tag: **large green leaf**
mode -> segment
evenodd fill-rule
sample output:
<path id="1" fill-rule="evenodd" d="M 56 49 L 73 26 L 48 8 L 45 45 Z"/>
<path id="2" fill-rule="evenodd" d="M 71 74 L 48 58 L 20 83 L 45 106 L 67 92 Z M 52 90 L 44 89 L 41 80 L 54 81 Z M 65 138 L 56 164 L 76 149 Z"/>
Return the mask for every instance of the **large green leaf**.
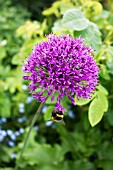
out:
<path id="1" fill-rule="evenodd" d="M 94 126 L 98 123 L 99 123 L 102 118 L 104 113 L 104 109 L 102 104 L 100 100 L 97 98 L 95 98 L 91 103 L 89 107 L 88 115 L 89 121 L 92 127 L 93 126 Z"/>
<path id="2" fill-rule="evenodd" d="M 101 103 L 103 107 L 105 112 L 108 110 L 108 102 L 107 98 L 103 93 L 98 91 L 97 93 L 96 91 L 97 96 Z"/>
<path id="3" fill-rule="evenodd" d="M 62 21 L 63 26 L 64 26 L 69 29 L 74 30 L 80 31 L 83 30 L 89 26 L 89 20 L 85 18 L 80 9 L 73 9 L 66 11 L 64 14 Z"/>
<path id="4" fill-rule="evenodd" d="M 101 92 L 106 95 L 108 95 L 108 92 L 106 88 L 100 84 L 99 85 L 98 87 L 97 85 L 97 89 Z"/>
<path id="5" fill-rule="evenodd" d="M 85 98 L 77 99 L 76 95 L 75 97 L 74 100 L 75 98 L 75 103 L 80 106 L 88 104 L 95 96 L 95 94 L 94 94 L 91 99 L 83 99 Z"/>
<path id="6" fill-rule="evenodd" d="M 82 38 L 85 38 L 85 43 L 87 43 L 87 45 L 92 45 L 93 47 L 96 51 L 98 53 L 100 49 L 102 43 L 99 29 L 98 29 L 97 25 L 91 22 L 90 22 L 89 26 L 85 29 L 81 31 L 74 31 L 74 35 L 75 37 L 82 36 Z"/>

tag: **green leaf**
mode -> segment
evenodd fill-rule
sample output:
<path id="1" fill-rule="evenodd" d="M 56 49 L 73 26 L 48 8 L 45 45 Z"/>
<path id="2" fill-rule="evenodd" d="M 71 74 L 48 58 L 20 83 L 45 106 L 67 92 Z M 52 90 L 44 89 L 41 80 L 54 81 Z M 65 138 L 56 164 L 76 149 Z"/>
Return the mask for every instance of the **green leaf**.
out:
<path id="1" fill-rule="evenodd" d="M 45 163 L 47 164 L 39 164 L 37 168 L 39 170 L 60 170 L 58 169 L 63 170 L 64 170 L 63 166 L 60 164 L 49 164 Z"/>
<path id="2" fill-rule="evenodd" d="M 96 91 L 97 96 L 101 103 L 103 107 L 105 112 L 108 110 L 108 102 L 107 98 L 103 93 L 98 91 L 97 93 Z"/>
<path id="3" fill-rule="evenodd" d="M 76 95 L 75 97 L 74 100 L 75 98 L 75 103 L 80 106 L 88 104 L 95 96 L 95 94 L 94 94 L 91 99 L 83 99 L 85 98 L 77 99 Z"/>
<path id="4" fill-rule="evenodd" d="M 18 82 L 19 81 L 15 79 L 17 78 L 11 77 L 7 77 L 6 81 L 5 90 L 9 89 L 10 93 L 14 93 L 16 89 L 16 85 Z"/>
<path id="5" fill-rule="evenodd" d="M 101 13 L 103 8 L 102 7 L 101 3 L 94 1 L 86 1 L 85 4 L 84 8 L 86 8 L 86 15 L 90 17 L 90 18 L 100 14 Z"/>
<path id="6" fill-rule="evenodd" d="M 87 45 L 92 45 L 93 47 L 96 51 L 98 53 L 100 49 L 102 44 L 101 38 L 100 34 L 101 36 L 99 29 L 97 25 L 91 22 L 90 22 L 89 26 L 84 30 L 80 31 L 74 31 L 74 35 L 75 37 L 82 36 L 82 38 L 85 38 L 85 43 L 87 43 Z"/>
<path id="7" fill-rule="evenodd" d="M 60 32 L 61 30 L 60 29 L 62 28 L 62 24 L 61 21 L 63 20 L 60 19 L 56 21 L 55 21 L 53 26 L 52 29 L 53 32 L 57 32 L 55 31 Z"/>
<path id="8" fill-rule="evenodd" d="M 8 163 L 10 161 L 11 157 L 11 155 L 14 151 L 13 152 L 12 148 L 9 148 L 1 143 L 0 146 L 0 152 L 2 155 L 2 157 L 0 159 L 0 163 L 3 162 L 7 163 L 6 162 Z M 1 170 L 1 167 L 0 169 Z"/>
<path id="9" fill-rule="evenodd" d="M 64 14 L 62 21 L 63 26 L 64 26 L 69 29 L 74 30 L 80 31 L 83 30 L 89 26 L 89 20 L 85 18 L 80 9 L 73 9 L 66 11 Z"/>
<path id="10" fill-rule="evenodd" d="M 22 60 L 18 54 L 15 54 L 12 59 L 11 61 L 13 63 L 11 64 L 18 65 L 22 64 Z"/>
<path id="11" fill-rule="evenodd" d="M 101 63 L 100 68 L 101 72 L 100 70 L 100 76 L 106 80 L 110 80 L 110 78 L 106 65 L 102 64 Z"/>
<path id="12" fill-rule="evenodd" d="M 54 14 L 58 17 L 59 17 L 59 10 L 58 9 L 61 4 L 61 2 L 59 1 L 55 2 L 51 5 L 53 6 L 49 8 L 45 10 L 44 10 L 42 14 L 46 16 Z"/>
<path id="13" fill-rule="evenodd" d="M 74 161 L 70 162 L 72 161 L 65 161 L 64 164 L 64 169 L 67 170 L 71 170 L 69 169 L 74 170 L 95 170 L 95 168 L 94 164 L 85 160 L 86 161 L 82 160 L 78 160 Z"/>
<path id="14" fill-rule="evenodd" d="M 106 160 L 100 159 L 99 158 L 97 162 L 100 167 L 104 170 L 111 170 L 113 166 L 113 160 L 111 159 L 106 159 L 108 160 L 104 159 Z M 112 151 L 113 151 L 113 150 L 112 149 Z"/>
<path id="15" fill-rule="evenodd" d="M 89 121 L 92 127 L 94 126 L 101 121 L 102 118 L 104 113 L 104 109 L 102 104 L 100 100 L 97 98 L 95 98 L 91 103 L 89 107 L 88 115 Z"/>
<path id="16" fill-rule="evenodd" d="M 108 68 L 110 73 L 113 74 L 113 47 L 111 46 L 109 46 L 108 49 L 107 53 L 107 57 L 106 64 Z"/>
<path id="17" fill-rule="evenodd" d="M 40 144 L 36 142 L 35 138 L 36 132 L 35 133 L 32 129 L 28 143 L 26 149 L 26 150 L 23 154 L 23 159 L 21 159 L 19 166 L 24 166 L 27 162 L 27 165 L 29 161 L 29 165 L 38 165 L 49 164 L 51 165 L 56 164 L 56 165 L 63 160 L 64 156 L 64 151 L 63 151 L 61 146 L 56 144 L 55 146 L 54 144 L 54 147 L 48 144 Z M 21 145 L 22 147 L 22 142 Z"/>
<path id="18" fill-rule="evenodd" d="M 107 66 L 109 69 L 109 71 L 112 75 L 113 73 L 113 61 L 111 62 L 107 62 Z"/>
<path id="19" fill-rule="evenodd" d="M 113 162 L 112 164 L 113 160 L 113 147 L 112 142 L 108 141 L 110 140 L 106 140 L 105 141 L 101 143 L 98 149 L 98 157 L 99 159 L 97 161 L 98 166 L 103 168 L 105 170 L 111 170 L 112 168 Z M 106 138 L 106 136 L 109 134 L 105 132 L 106 134 L 105 135 L 105 140 Z"/>
<path id="20" fill-rule="evenodd" d="M 54 109 L 54 106 L 48 106 L 48 107 L 45 114 L 44 115 L 44 120 L 47 121 L 51 119 L 51 114 Z"/>
<path id="21" fill-rule="evenodd" d="M 4 47 L 0 47 L 0 60 L 1 60 L 6 57 L 6 51 Z"/>
<path id="22" fill-rule="evenodd" d="M 7 96 L 4 96 L 4 98 L 0 99 L 0 103 L 1 107 L 0 110 L 0 116 L 4 117 L 8 117 L 6 118 L 10 117 L 11 101 L 10 103 L 9 97 L 8 99 Z"/>
<path id="23" fill-rule="evenodd" d="M 99 87 L 98 85 L 97 88 L 98 90 L 106 95 L 108 95 L 108 92 L 106 88 L 100 84 L 99 83 Z"/>
<path id="24" fill-rule="evenodd" d="M 113 13 L 110 13 L 108 20 L 108 22 L 111 23 L 109 24 L 113 26 Z"/>

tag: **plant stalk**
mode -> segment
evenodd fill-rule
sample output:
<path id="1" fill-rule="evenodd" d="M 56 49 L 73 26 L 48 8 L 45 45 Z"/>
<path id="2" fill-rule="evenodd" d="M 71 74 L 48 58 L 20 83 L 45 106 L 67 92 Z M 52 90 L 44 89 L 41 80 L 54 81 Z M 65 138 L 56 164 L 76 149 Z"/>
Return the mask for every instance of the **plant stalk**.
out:
<path id="1" fill-rule="evenodd" d="M 15 167 L 15 170 L 18 170 L 18 166 L 20 161 L 21 161 L 22 157 L 23 154 L 27 144 L 28 139 L 30 135 L 30 133 L 32 129 L 32 128 L 34 125 L 41 111 L 43 106 L 44 106 L 45 102 L 41 103 L 34 116 L 31 123 L 29 130 L 25 139 L 25 141 L 20 154 L 19 158 Z"/>

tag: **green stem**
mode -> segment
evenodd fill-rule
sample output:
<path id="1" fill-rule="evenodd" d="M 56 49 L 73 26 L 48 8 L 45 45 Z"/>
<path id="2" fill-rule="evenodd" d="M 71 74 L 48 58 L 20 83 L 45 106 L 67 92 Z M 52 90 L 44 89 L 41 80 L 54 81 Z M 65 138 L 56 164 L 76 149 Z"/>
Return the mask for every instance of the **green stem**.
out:
<path id="1" fill-rule="evenodd" d="M 24 144 L 22 149 L 18 160 L 16 165 L 15 170 L 18 170 L 18 167 L 20 160 L 21 162 L 22 156 L 26 147 L 29 136 L 33 126 L 34 126 L 35 123 L 41 111 L 43 106 L 44 106 L 45 102 L 41 103 L 33 118 L 28 132 L 26 137 L 25 140 Z"/>

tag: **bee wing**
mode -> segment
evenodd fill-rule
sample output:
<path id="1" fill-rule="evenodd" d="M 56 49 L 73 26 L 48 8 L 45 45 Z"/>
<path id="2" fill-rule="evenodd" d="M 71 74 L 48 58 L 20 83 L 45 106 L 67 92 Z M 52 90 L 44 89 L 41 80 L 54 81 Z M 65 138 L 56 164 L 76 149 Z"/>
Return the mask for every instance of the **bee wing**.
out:
<path id="1" fill-rule="evenodd" d="M 63 119 L 59 122 L 63 125 L 66 126 L 66 124 Z"/>

